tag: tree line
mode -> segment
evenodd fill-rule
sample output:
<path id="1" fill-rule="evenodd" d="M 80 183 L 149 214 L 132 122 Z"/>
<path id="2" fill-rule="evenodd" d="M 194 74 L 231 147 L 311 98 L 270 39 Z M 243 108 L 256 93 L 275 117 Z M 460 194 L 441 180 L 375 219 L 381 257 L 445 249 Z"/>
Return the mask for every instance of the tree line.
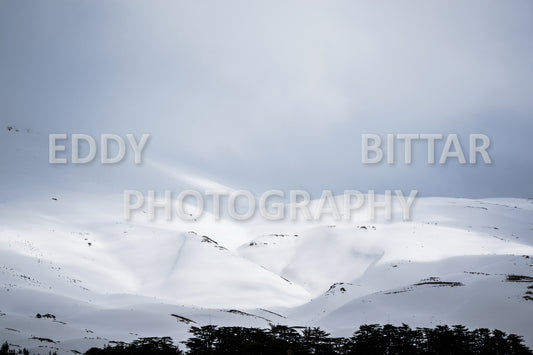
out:
<path id="1" fill-rule="evenodd" d="M 172 338 L 142 338 L 130 344 L 122 344 L 114 346 L 107 346 L 102 349 L 94 348 L 87 351 L 85 355 L 117 354 L 155 354 L 222 355 L 226 354 L 239 355 L 357 355 L 507 355 L 524 355 L 533 353 L 523 343 L 522 337 L 514 334 L 507 334 L 499 330 L 491 330 L 484 328 L 470 330 L 461 325 L 451 326 L 441 325 L 434 328 L 411 328 L 405 324 L 400 326 L 371 324 L 373 325 L 363 325 L 349 338 L 332 337 L 321 328 L 298 328 L 281 325 L 273 325 L 268 329 L 237 327 L 219 327 L 211 325 L 190 328 L 191 337 L 183 343 L 187 349 L 185 353 L 172 343 Z"/>
<path id="2" fill-rule="evenodd" d="M 440 325 L 433 328 L 411 328 L 405 324 L 400 326 L 371 324 L 360 326 L 351 337 L 334 337 L 318 327 L 309 328 L 291 327 L 280 325 L 271 325 L 269 329 L 237 327 L 219 327 L 212 325 L 190 328 L 191 337 L 182 343 L 188 350 L 183 352 L 170 337 L 158 337 L 140 338 L 128 344 L 107 345 L 102 348 L 92 348 L 85 352 L 86 355 L 139 355 L 150 354 L 173 355 L 222 355 L 226 354 L 239 355 L 390 355 L 527 355 L 533 354 L 524 344 L 522 337 L 514 334 L 507 334 L 497 329 L 491 330 L 484 328 L 470 330 L 461 325 L 452 326 Z M 10 350 L 7 341 L 0 349 L 0 355 L 15 354 L 30 354 L 27 350 Z"/>

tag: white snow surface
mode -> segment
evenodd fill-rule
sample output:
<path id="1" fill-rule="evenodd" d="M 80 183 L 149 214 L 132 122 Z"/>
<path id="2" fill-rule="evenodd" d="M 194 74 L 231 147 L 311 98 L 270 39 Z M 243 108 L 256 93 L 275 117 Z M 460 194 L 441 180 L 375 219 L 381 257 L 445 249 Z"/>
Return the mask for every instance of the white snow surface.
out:
<path id="1" fill-rule="evenodd" d="M 510 198 L 492 199 L 418 198 L 413 208 L 411 221 L 402 221 L 400 208 L 395 208 L 392 222 L 379 217 L 373 222 L 368 219 L 368 211 L 362 210 L 346 222 L 324 218 L 319 221 L 266 221 L 259 217 L 243 223 L 226 218 L 217 221 L 209 215 L 196 221 L 149 221 L 144 210 L 127 222 L 122 216 L 122 195 L 103 188 L 77 188 L 75 178 L 84 174 L 88 169 L 42 168 L 42 157 L 27 158 L 35 149 L 13 147 L 15 139 L 3 132 L 3 146 L 11 149 L 3 159 L 4 166 L 16 159 L 27 159 L 27 165 L 0 172 L 0 178 L 7 183 L 0 197 L 0 341 L 6 340 L 14 347 L 26 347 L 32 352 L 44 354 L 51 350 L 63 354 L 86 351 L 89 347 L 150 336 L 171 336 L 178 342 L 187 339 L 190 326 L 210 324 L 267 327 L 271 324 L 298 326 L 319 326 L 336 336 L 349 336 L 361 323 L 407 324 L 412 327 L 463 324 L 471 328 L 494 328 L 523 335 L 528 346 L 533 346 L 533 301 L 526 299 L 531 295 L 533 282 L 507 282 L 507 275 L 533 276 L 533 200 Z M 179 182 L 179 188 L 212 183 L 208 180 L 192 176 Z M 157 162 L 158 172 L 174 171 Z M 39 178 L 29 173 L 32 167 L 41 171 Z M 35 317 L 39 314 L 52 314 L 55 318 Z M 172 173 L 168 181 L 177 181 L 177 174 Z"/>

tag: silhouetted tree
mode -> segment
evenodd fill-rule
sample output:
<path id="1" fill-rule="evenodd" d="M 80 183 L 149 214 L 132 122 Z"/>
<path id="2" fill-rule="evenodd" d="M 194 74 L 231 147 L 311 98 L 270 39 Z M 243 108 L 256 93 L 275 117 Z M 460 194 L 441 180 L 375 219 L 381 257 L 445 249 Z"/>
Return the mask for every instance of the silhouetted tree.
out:
<path id="1" fill-rule="evenodd" d="M 312 328 L 305 328 L 302 333 L 302 345 L 303 349 L 307 354 L 320 355 L 326 355 L 335 354 L 332 338 L 329 338 L 329 334 L 317 327 Z"/>
<path id="2" fill-rule="evenodd" d="M 307 328 L 300 330 L 282 325 L 272 325 L 270 329 L 206 326 L 190 328 L 191 337 L 185 342 L 189 350 L 187 354 L 196 355 L 230 355 L 278 355 L 282 354 L 305 355 L 437 355 L 461 355 L 465 354 L 482 355 L 531 355 L 532 353 L 523 343 L 522 337 L 513 334 L 507 335 L 500 330 L 478 329 L 471 331 L 461 325 L 455 325 L 451 328 L 442 324 L 433 328 L 418 328 L 414 330 L 404 323 L 400 326 L 371 324 L 372 325 L 361 325 L 351 338 L 331 338 L 329 334 L 319 328 Z M 142 338 L 129 344 L 121 344 L 114 346 L 107 346 L 102 349 L 93 348 L 87 351 L 87 355 L 114 354 L 120 355 L 125 354 L 182 354 L 169 337 L 162 338 Z M 5 342 L 0 351 L 0 355 L 11 353 L 8 346 Z"/>
<path id="3" fill-rule="evenodd" d="M 174 345 L 170 337 L 164 337 L 160 338 L 156 337 L 149 337 L 147 338 L 141 338 L 132 342 L 131 344 L 118 344 L 114 346 L 106 346 L 102 349 L 96 348 L 89 349 L 85 354 L 90 355 L 113 354 L 114 355 L 135 355 L 150 354 L 173 355 L 181 355 L 183 354 L 178 347 Z"/>

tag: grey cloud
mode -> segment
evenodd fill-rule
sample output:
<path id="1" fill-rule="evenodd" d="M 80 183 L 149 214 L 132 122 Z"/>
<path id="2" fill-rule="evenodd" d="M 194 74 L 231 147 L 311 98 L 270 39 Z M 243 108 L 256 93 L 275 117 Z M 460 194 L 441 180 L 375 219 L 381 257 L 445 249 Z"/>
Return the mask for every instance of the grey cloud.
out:
<path id="1" fill-rule="evenodd" d="M 190 167 L 214 180 L 258 189 L 302 187 L 317 191 L 323 189 L 418 188 L 424 195 L 485 196 L 530 196 L 533 188 L 526 177 L 531 175 L 530 142 L 533 81 L 532 6 L 530 2 L 465 1 L 405 2 L 338 1 L 332 2 L 207 2 L 133 1 L 83 2 L 55 1 L 37 4 L 27 1 L 4 1 L 0 6 L 0 47 L 3 57 L 0 65 L 3 124 L 14 121 L 44 134 L 56 131 L 93 133 L 120 132 L 152 133 L 151 157 Z M 491 167 L 427 166 L 422 157 L 413 166 L 365 167 L 360 162 L 360 134 L 369 132 L 378 133 L 485 133 L 492 137 L 495 162 Z"/>

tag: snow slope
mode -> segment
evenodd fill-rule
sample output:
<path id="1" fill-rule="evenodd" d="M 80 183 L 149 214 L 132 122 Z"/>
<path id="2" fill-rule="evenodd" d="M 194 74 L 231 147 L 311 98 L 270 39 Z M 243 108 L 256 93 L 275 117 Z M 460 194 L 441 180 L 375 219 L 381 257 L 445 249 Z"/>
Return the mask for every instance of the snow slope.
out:
<path id="1" fill-rule="evenodd" d="M 150 221 L 142 211 L 130 221 L 124 221 L 121 190 L 172 187 L 176 190 L 213 184 L 209 180 L 177 173 L 169 165 L 154 163 L 156 170 L 127 171 L 131 178 L 124 180 L 124 173 L 107 167 L 51 167 L 35 154 L 44 143 L 42 135 L 22 130 L 16 134 L 1 132 L 2 144 L 9 154 L 2 156 L 2 167 L 22 159 L 27 163 L 0 172 L 5 185 L 0 195 L 0 339 L 42 354 L 54 349 L 63 354 L 84 351 L 90 347 L 116 341 L 129 341 L 144 336 L 172 336 L 177 342 L 186 339 L 189 326 L 210 324 L 266 327 L 270 324 L 318 325 L 337 335 L 349 335 L 359 325 L 365 323 L 406 323 L 414 327 L 461 323 L 471 327 L 490 327 L 523 335 L 529 346 L 533 346 L 533 304 L 530 300 L 532 281 L 508 279 L 508 275 L 533 276 L 533 200 L 508 198 L 476 200 L 449 198 L 419 198 L 413 208 L 412 221 L 402 221 L 399 208 L 395 208 L 392 222 L 381 218 L 371 221 L 363 208 L 349 220 L 340 222 L 327 218 L 312 222 L 292 221 L 269 222 L 257 217 L 253 221 L 239 222 L 225 218 L 218 221 L 208 215 L 197 221 Z M 84 176 L 89 169 L 112 176 L 105 184 Z"/>

